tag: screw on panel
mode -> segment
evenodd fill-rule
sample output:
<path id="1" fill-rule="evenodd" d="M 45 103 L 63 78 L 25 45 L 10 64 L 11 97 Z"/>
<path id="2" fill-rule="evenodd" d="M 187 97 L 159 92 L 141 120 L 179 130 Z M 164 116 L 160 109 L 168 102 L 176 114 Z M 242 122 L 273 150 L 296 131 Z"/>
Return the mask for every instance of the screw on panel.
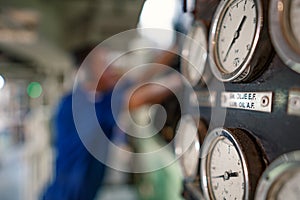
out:
<path id="1" fill-rule="evenodd" d="M 267 107 L 269 104 L 269 97 L 267 96 L 263 96 L 261 99 L 261 106 L 263 107 Z"/>

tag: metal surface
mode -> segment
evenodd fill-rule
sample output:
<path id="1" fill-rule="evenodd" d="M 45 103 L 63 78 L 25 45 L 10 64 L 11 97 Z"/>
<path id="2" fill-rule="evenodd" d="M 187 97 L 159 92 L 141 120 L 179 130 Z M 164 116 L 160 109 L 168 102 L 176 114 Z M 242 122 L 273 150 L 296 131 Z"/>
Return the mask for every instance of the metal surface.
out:
<path id="1" fill-rule="evenodd" d="M 212 131 L 208 134 L 204 141 L 204 143 L 201 150 L 201 162 L 200 173 L 202 178 L 201 181 L 201 185 L 204 195 L 206 199 L 211 199 L 215 198 L 214 194 L 212 190 L 211 175 L 210 176 L 211 160 L 211 156 L 214 150 L 217 143 L 225 138 L 229 139 L 237 152 L 238 152 L 244 171 L 243 169 L 244 179 L 244 190 L 242 196 L 245 196 L 247 200 L 248 198 L 249 188 L 248 177 L 248 173 L 245 159 L 242 152 L 235 139 L 231 134 L 231 133 L 224 129 L 220 128 Z M 224 171 L 229 170 L 224 168 Z"/>
<path id="2" fill-rule="evenodd" d="M 217 94 L 217 92 L 213 91 L 198 91 L 194 93 L 191 93 L 190 96 L 190 104 L 193 106 L 200 105 L 198 106 L 207 107 L 212 107 L 216 106 Z"/>
<path id="3" fill-rule="evenodd" d="M 271 45 L 268 37 L 267 30 L 266 16 L 267 10 L 266 11 L 267 2 L 264 0 L 254 0 L 253 2 L 256 10 L 255 13 L 255 20 L 253 19 L 256 24 L 252 41 L 249 47 L 247 47 L 248 51 L 241 64 L 237 65 L 238 67 L 232 71 L 227 71 L 223 65 L 218 53 L 219 45 L 220 30 L 228 25 L 223 23 L 223 19 L 229 9 L 235 4 L 241 3 L 236 0 L 230 0 L 228 1 L 221 1 L 217 9 L 212 22 L 212 26 L 210 31 L 209 48 L 209 53 L 210 57 L 209 62 L 213 73 L 218 80 L 225 82 L 234 81 L 238 82 L 243 81 L 248 81 L 252 80 L 258 76 L 262 72 L 272 53 Z M 242 22 L 236 32 L 232 35 L 227 35 L 226 37 L 234 38 L 238 38 L 240 34 L 246 34 L 240 30 Z M 245 15 L 240 17 L 242 21 L 247 21 L 247 16 Z M 231 46 L 234 44 L 236 39 L 233 39 Z M 250 37 L 251 33 L 247 33 Z M 245 48 L 248 44 L 244 44 Z"/>
<path id="4" fill-rule="evenodd" d="M 174 143 L 175 147 L 175 154 L 176 156 L 180 156 L 179 159 L 184 177 L 186 179 L 191 180 L 195 180 L 198 172 L 198 167 L 200 151 L 200 144 L 198 132 L 198 126 L 195 120 L 192 116 L 188 115 L 183 115 L 185 116 L 182 116 L 177 127 L 176 131 L 176 135 Z"/>
<path id="5" fill-rule="evenodd" d="M 300 116 L 300 88 L 297 90 L 293 89 L 289 92 L 288 103 L 288 107 L 287 111 L 289 115 L 293 115 Z"/>
<path id="6" fill-rule="evenodd" d="M 259 182 L 255 197 L 256 200 L 260 200 L 283 199 L 278 197 L 282 191 L 284 185 L 288 183 L 292 178 L 300 174 L 300 151 L 295 151 L 283 155 L 278 158 L 273 162 L 270 165 L 263 174 Z M 288 190 L 289 196 L 285 196 L 286 199 L 298 199 L 300 194 L 299 182 L 294 184 L 292 188 L 285 188 Z"/>
<path id="7" fill-rule="evenodd" d="M 268 42 L 263 42 L 256 48 L 260 50 L 254 56 L 259 64 L 263 62 L 267 64 L 263 66 L 259 70 L 255 70 L 252 78 L 247 79 L 246 82 L 224 82 L 225 87 L 225 91 L 218 90 L 214 90 L 216 97 L 215 106 L 200 105 L 199 107 L 202 119 L 209 123 L 209 131 L 219 127 L 228 127 L 242 129 L 254 137 L 254 141 L 265 154 L 258 156 L 265 163 L 271 161 L 288 152 L 300 150 L 300 127 L 299 125 L 300 121 L 298 107 L 298 100 L 300 88 L 300 75 L 291 69 L 283 60 L 277 50 L 275 56 L 269 54 L 270 46 L 270 41 Z M 258 112 L 253 110 L 235 109 L 225 108 L 221 106 L 222 102 L 221 96 L 222 92 L 250 92 L 248 91 L 257 93 L 262 92 L 272 92 L 271 108 L 271 112 Z M 225 122 L 212 120 L 212 111 L 219 112 L 226 110 L 226 115 Z M 262 1 L 266 12 L 264 12 L 264 26 L 269 13 L 269 20 L 276 19 L 270 12 L 268 1 Z M 209 93 L 207 88 L 197 85 L 195 88 L 197 94 L 201 95 L 200 100 L 204 95 L 204 99 L 209 99 L 205 94 Z M 269 40 L 266 35 L 279 33 L 270 29 L 260 38 L 263 40 Z M 192 103 L 197 98 L 185 94 L 186 102 Z M 207 85 L 220 81 L 214 77 L 207 84 Z M 254 199 L 254 191 L 250 193 Z M 211 13 L 213 9 L 206 8 Z M 280 49 L 284 50 L 283 45 Z M 261 50 L 266 48 L 267 51 Z M 194 192 L 198 192 L 196 188 Z M 248 171 L 253 173 L 253 170 Z M 264 45 L 269 47 L 267 49 Z M 270 62 L 265 62 L 267 60 Z"/>
<path id="8" fill-rule="evenodd" d="M 201 180 L 201 185 L 204 195 L 206 199 L 215 199 L 214 194 L 212 191 L 212 187 L 211 183 L 212 179 L 210 172 L 210 168 L 212 155 L 214 151 L 218 151 L 215 148 L 218 142 L 222 140 L 227 139 L 231 144 L 234 148 L 233 151 L 236 151 L 238 155 L 241 162 L 242 167 L 244 176 L 244 180 L 242 188 L 244 189 L 244 193 L 239 195 L 243 195 L 243 199 L 252 199 L 256 184 L 258 180 L 259 176 L 264 168 L 265 164 L 262 158 L 261 160 L 262 155 L 257 145 L 246 132 L 238 129 L 231 129 L 217 128 L 212 131 L 207 135 L 201 148 L 200 156 L 201 160 L 200 173 L 202 178 Z M 223 166 L 215 166 L 218 168 L 223 167 L 225 172 L 224 177 L 228 170 L 228 163 L 234 164 L 229 160 L 225 164 L 224 162 Z M 234 194 L 227 191 L 233 198 Z"/>
<path id="9" fill-rule="evenodd" d="M 232 108 L 237 109 L 248 110 L 264 112 L 271 112 L 272 106 L 272 92 L 222 92 L 221 95 L 221 106 L 227 108 Z"/>
<path id="10" fill-rule="evenodd" d="M 273 100 L 272 111 L 271 113 L 257 112 L 245 110 L 227 109 L 225 124 L 228 127 L 238 127 L 247 130 L 255 135 L 262 144 L 266 152 L 269 159 L 273 160 L 284 153 L 295 150 L 300 149 L 300 145 L 298 141 L 300 141 L 300 134 L 298 134 L 300 130 L 299 124 L 300 120 L 298 116 L 290 115 L 287 112 L 289 91 L 292 89 L 300 89 L 300 76 L 292 71 L 284 65 L 280 59 L 276 56 L 273 60 L 267 71 L 256 81 L 246 84 L 235 84 L 231 83 L 225 84 L 226 90 L 239 92 L 240 91 L 273 91 Z"/>
<path id="11" fill-rule="evenodd" d="M 188 79 L 192 86 L 194 86 L 200 82 L 203 74 L 204 72 L 205 67 L 207 67 L 207 29 L 205 25 L 204 25 L 202 21 L 194 21 L 193 25 L 192 25 L 185 41 L 185 43 L 183 46 L 182 54 L 184 57 L 184 59 L 181 59 L 181 70 L 184 76 Z"/>
<path id="12" fill-rule="evenodd" d="M 299 73 L 300 73 L 300 52 L 299 41 L 295 37 L 292 31 L 290 17 L 291 13 L 291 4 L 292 0 L 272 0 L 270 3 L 269 17 L 270 31 L 271 38 L 277 53 L 287 66 L 288 65 L 292 69 Z M 298 13 L 300 13 L 300 4 L 292 9 L 298 9 Z M 293 26 L 299 26 L 299 24 L 294 24 Z M 296 19 L 300 17 L 295 17 Z"/>
<path id="13" fill-rule="evenodd" d="M 219 0 L 198 0 L 196 1 L 195 10 L 195 18 L 203 20 L 207 20 L 210 21 L 218 4 L 221 1 Z"/>

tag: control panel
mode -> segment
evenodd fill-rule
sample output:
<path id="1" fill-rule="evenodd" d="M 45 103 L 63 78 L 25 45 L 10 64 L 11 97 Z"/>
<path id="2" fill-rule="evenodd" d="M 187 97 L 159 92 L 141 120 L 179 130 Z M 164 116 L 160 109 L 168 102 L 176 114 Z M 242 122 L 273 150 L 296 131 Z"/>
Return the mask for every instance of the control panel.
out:
<path id="1" fill-rule="evenodd" d="M 300 195 L 299 175 L 300 169 L 299 161 L 300 139 L 300 71 L 300 4 L 300 0 L 197 0 L 195 4 L 194 19 L 188 34 L 189 40 L 183 45 L 182 52 L 186 59 L 182 59 L 181 66 L 181 72 L 193 87 L 193 92 L 186 92 L 185 99 L 191 110 L 179 120 L 176 131 L 182 133 L 175 143 L 175 153 L 186 149 L 182 157 L 181 165 L 184 172 L 184 190 L 183 194 L 186 199 L 278 199 L 297 199 Z M 182 148 L 186 137 L 195 137 L 192 144 L 189 148 Z M 193 109 L 200 109 L 200 116 L 193 115 Z"/>

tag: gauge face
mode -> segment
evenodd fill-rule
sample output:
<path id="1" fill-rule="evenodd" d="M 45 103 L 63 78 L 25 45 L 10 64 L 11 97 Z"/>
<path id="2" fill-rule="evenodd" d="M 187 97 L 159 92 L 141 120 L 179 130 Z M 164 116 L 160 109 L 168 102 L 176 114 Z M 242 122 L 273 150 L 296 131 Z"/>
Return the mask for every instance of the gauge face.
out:
<path id="1" fill-rule="evenodd" d="M 270 165 L 263 174 L 260 180 L 256 193 L 256 199 L 259 200 L 265 199 L 270 200 L 284 200 L 288 199 L 291 200 L 295 200 L 299 199 L 300 193 L 300 184 L 299 186 L 300 178 L 300 151 L 295 151 L 290 153 L 282 155 L 272 163 Z"/>
<path id="2" fill-rule="evenodd" d="M 185 178 L 190 178 L 194 179 L 196 176 L 198 167 L 200 150 L 200 143 L 199 141 L 197 125 L 194 119 L 189 115 L 184 115 L 180 120 L 177 128 L 175 140 L 175 154 L 180 157 L 180 162 L 182 169 Z"/>
<path id="3" fill-rule="evenodd" d="M 265 164 L 262 158 L 262 151 L 258 151 L 259 147 L 249 135 L 247 132 L 239 129 L 231 129 L 217 128 L 208 133 L 201 147 L 200 160 L 200 174 L 202 178 L 200 181 L 202 190 L 206 199 L 224 200 L 225 199 L 253 199 L 254 192 L 259 178 L 265 167 Z"/>
<path id="4" fill-rule="evenodd" d="M 235 147 L 227 138 L 221 137 L 216 143 L 212 150 L 210 158 L 210 163 L 208 163 L 208 171 L 209 177 L 211 181 L 209 187 L 211 191 L 211 196 L 214 196 L 215 199 L 243 199 L 245 192 L 245 181 L 242 163 L 242 161 L 237 149 Z"/>
<path id="5" fill-rule="evenodd" d="M 226 1 L 220 1 L 220 3 L 213 18 L 210 32 L 209 47 L 210 60 L 209 61 L 211 69 L 216 78 L 224 82 L 235 81 L 248 81 L 257 77 L 263 70 L 272 52 L 272 48 L 268 36 L 268 32 L 263 13 L 266 12 L 265 5 L 259 0 L 228 0 Z"/>
<path id="6" fill-rule="evenodd" d="M 235 0 L 227 4 L 224 10 L 224 14 L 218 26 L 219 34 L 218 36 L 216 49 L 220 66 L 222 66 L 222 68 L 225 72 L 232 73 L 244 63 L 248 57 L 251 51 L 253 44 L 257 23 L 257 14 L 256 5 L 253 0 Z"/>
<path id="7" fill-rule="evenodd" d="M 300 0 L 271 0 L 270 5 L 269 20 L 270 28 L 270 32 L 271 38 L 277 53 L 284 62 L 284 63 L 297 72 L 300 73 L 300 33 L 299 35 L 300 27 Z"/>
<path id="8" fill-rule="evenodd" d="M 182 60 L 182 71 L 186 78 L 188 79 L 192 86 L 195 86 L 201 79 L 206 64 L 207 56 L 207 31 L 205 26 L 201 21 L 197 21 L 192 26 L 187 38 L 186 39 L 183 49 L 183 54 L 186 58 Z"/>
<path id="9" fill-rule="evenodd" d="M 207 199 L 243 199 L 248 196 L 248 174 L 246 162 L 242 152 L 234 136 L 230 131 L 222 128 L 218 128 L 210 132 L 206 137 L 202 146 L 201 153 L 201 165 L 200 169 L 201 177 L 206 177 L 206 180 L 201 180 L 202 188 Z"/>

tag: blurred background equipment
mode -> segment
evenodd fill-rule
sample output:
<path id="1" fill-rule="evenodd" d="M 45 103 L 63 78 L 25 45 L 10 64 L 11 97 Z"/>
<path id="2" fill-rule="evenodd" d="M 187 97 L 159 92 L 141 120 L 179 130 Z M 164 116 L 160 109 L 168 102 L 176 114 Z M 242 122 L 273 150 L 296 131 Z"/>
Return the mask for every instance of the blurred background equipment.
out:
<path id="1" fill-rule="evenodd" d="M 37 200 L 45 186 L 53 177 L 53 163 L 57 154 L 51 146 L 56 139 L 52 129 L 53 112 L 59 99 L 65 91 L 71 89 L 75 73 L 74 66 L 74 61 L 71 55 L 74 49 L 85 44 L 97 44 L 115 34 L 137 27 L 153 27 L 173 30 L 180 20 L 186 19 L 178 16 L 181 12 L 181 0 L 169 0 L 165 2 L 150 0 L 145 1 L 137 0 L 91 0 L 59 1 L 55 0 L 50 2 L 35 0 L 0 0 L 1 4 L 0 11 L 0 160 L 0 200 L 17 200 L 22 199 Z M 181 186 L 177 163 L 167 169 L 151 174 L 145 174 L 139 180 L 156 190 L 143 190 L 145 184 L 141 184 L 140 191 L 128 184 L 131 180 L 130 175 L 111 170 L 107 173 L 106 184 L 98 198 L 103 199 L 129 199 L 148 198 L 156 199 L 163 194 L 167 198 L 180 198 Z M 157 41 L 143 36 L 126 40 L 114 40 L 115 45 L 124 49 L 113 49 L 112 54 L 117 54 L 140 42 L 150 42 L 159 45 L 167 42 L 166 46 L 173 46 L 176 36 Z M 127 67 L 139 60 L 142 64 L 146 61 L 155 60 L 160 51 L 149 53 L 137 52 L 121 60 L 118 64 L 122 67 Z M 172 138 L 174 131 L 168 127 L 164 128 L 172 134 L 166 134 L 168 139 Z M 160 15 L 155 18 L 148 17 L 159 10 Z M 181 26 L 188 26 L 190 21 L 180 22 Z M 160 146 L 155 141 L 147 145 Z M 148 162 L 159 162 L 164 157 Z M 161 21 L 166 23 L 157 27 Z M 174 194 L 173 185 L 177 188 Z M 175 124 L 172 119 L 170 124 Z"/>
<path id="2" fill-rule="evenodd" d="M 49 2 L 34 0 L 25 1 L 17 0 L 1 0 L 0 15 L 0 180 L 0 200 L 13 200 L 24 199 L 33 200 L 37 199 L 46 183 L 52 176 L 55 153 L 52 149 L 51 145 L 54 138 L 51 128 L 51 122 L 54 108 L 59 98 L 71 85 L 74 75 L 72 67 L 73 61 L 69 52 L 77 46 L 85 43 L 102 41 L 112 35 L 136 26 L 143 1 L 106 1 L 102 0 L 68 1 L 53 1 Z M 129 41 L 115 41 L 125 43 Z"/>

